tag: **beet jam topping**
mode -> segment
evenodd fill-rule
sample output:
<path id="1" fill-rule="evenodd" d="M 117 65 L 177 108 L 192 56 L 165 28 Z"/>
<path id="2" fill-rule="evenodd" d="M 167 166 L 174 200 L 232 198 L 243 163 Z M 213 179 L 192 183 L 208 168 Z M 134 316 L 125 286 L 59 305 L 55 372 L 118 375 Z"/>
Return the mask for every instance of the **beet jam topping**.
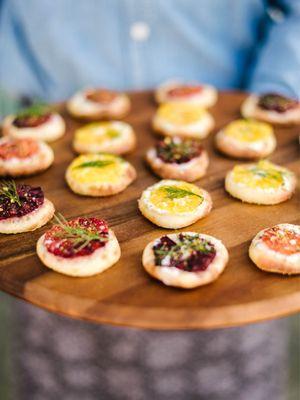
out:
<path id="1" fill-rule="evenodd" d="M 21 217 L 26 215 L 34 211 L 44 203 L 44 193 L 40 187 L 31 187 L 30 185 L 20 184 L 15 185 L 14 181 L 9 181 L 1 183 L 0 188 L 0 220 L 4 220 L 10 218 L 17 217 Z"/>
<path id="2" fill-rule="evenodd" d="M 86 98 L 91 101 L 98 103 L 107 104 L 115 100 L 118 95 L 116 92 L 104 89 L 100 89 L 98 90 L 92 91 L 86 94 Z"/>
<path id="3" fill-rule="evenodd" d="M 199 85 L 183 85 L 173 88 L 169 89 L 167 93 L 169 97 L 179 98 L 183 97 L 187 97 L 199 94 L 203 89 L 203 87 Z"/>
<path id="4" fill-rule="evenodd" d="M 190 139 L 170 138 L 166 138 L 156 143 L 156 148 L 157 156 L 163 161 L 167 163 L 174 163 L 181 164 L 187 162 L 196 157 L 200 156 L 203 150 L 203 148 L 199 141 Z"/>
<path id="5" fill-rule="evenodd" d="M 265 231 L 262 237 L 262 240 L 271 250 L 279 252 L 285 255 L 290 255 L 295 253 L 300 252 L 300 237 L 299 233 L 276 226 Z"/>
<path id="6" fill-rule="evenodd" d="M 175 242 L 167 236 L 161 237 L 158 242 L 154 245 L 153 249 L 155 260 L 155 265 L 173 267 L 189 272 L 196 272 L 205 271 L 216 256 L 216 251 L 213 244 L 197 235 L 193 236 L 188 234 L 179 234 Z"/>
<path id="7" fill-rule="evenodd" d="M 7 160 L 13 158 L 17 158 L 22 159 L 33 156 L 38 150 L 38 144 L 35 140 L 31 139 L 16 139 L 10 138 L 0 143 L 0 159 Z"/>
<path id="8" fill-rule="evenodd" d="M 281 95 L 273 93 L 269 93 L 269 94 L 262 95 L 259 99 L 258 104 L 259 107 L 266 110 L 271 111 L 275 111 L 279 113 L 283 113 L 294 108 L 298 106 L 298 101 L 294 99 L 291 99 Z"/>
<path id="9" fill-rule="evenodd" d="M 52 114 L 50 113 L 46 113 L 42 115 L 24 115 L 18 116 L 14 119 L 13 124 L 15 126 L 19 128 L 33 128 L 42 125 L 50 120 Z"/>
<path id="10" fill-rule="evenodd" d="M 90 255 L 95 251 L 103 246 L 107 243 L 109 234 L 107 222 L 97 218 L 79 218 L 69 221 L 60 219 L 58 224 L 53 226 L 45 235 L 44 245 L 46 246 L 47 250 L 56 256 L 59 256 L 65 258 L 73 258 L 73 257 Z"/>

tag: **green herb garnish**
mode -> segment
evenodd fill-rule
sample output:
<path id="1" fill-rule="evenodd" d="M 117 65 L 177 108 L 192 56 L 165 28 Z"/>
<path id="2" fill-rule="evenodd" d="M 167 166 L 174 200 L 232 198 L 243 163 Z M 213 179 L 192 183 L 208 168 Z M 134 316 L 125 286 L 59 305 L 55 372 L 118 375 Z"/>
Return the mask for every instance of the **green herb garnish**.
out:
<path id="1" fill-rule="evenodd" d="M 17 116 L 18 118 L 29 117 L 39 117 L 51 112 L 51 107 L 48 105 L 44 103 L 36 103 L 31 106 L 24 109 L 19 112 L 18 112 Z"/>
<path id="2" fill-rule="evenodd" d="M 168 200 L 169 199 L 176 199 L 183 198 L 189 196 L 194 196 L 198 197 L 203 200 L 203 197 L 191 191 L 174 186 L 162 186 L 161 189 L 162 189 L 166 192 Z"/>
<path id="3" fill-rule="evenodd" d="M 62 214 L 58 214 L 53 216 L 57 223 L 53 226 L 58 226 L 62 229 L 62 233 L 61 231 L 55 233 L 55 238 L 63 239 L 71 241 L 76 251 L 79 251 L 86 247 L 91 242 L 95 240 L 103 242 L 107 242 L 108 238 L 103 236 L 97 232 L 92 231 L 87 228 L 86 229 L 78 224 L 77 226 L 71 226 Z"/>
<path id="4" fill-rule="evenodd" d="M 110 165 L 114 163 L 114 161 L 110 160 L 95 160 L 91 161 L 88 161 L 78 165 L 75 167 L 73 168 L 101 168 Z"/>
<path id="5" fill-rule="evenodd" d="M 120 135 L 119 131 L 118 131 L 114 129 L 107 129 L 106 134 L 109 138 L 113 139 L 119 137 Z"/>
<path id="6" fill-rule="evenodd" d="M 11 203 L 16 203 L 20 206 L 22 205 L 17 190 L 16 184 L 14 180 L 4 180 L 0 182 L 0 196 L 3 196 L 9 199 Z"/>

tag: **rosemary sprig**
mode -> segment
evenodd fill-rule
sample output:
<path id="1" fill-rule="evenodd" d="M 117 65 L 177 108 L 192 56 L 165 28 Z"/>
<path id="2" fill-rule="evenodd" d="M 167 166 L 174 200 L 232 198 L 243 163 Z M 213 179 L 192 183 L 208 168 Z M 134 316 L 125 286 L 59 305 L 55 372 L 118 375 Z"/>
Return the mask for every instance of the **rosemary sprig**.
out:
<path id="1" fill-rule="evenodd" d="M 83 162 L 83 163 L 76 166 L 74 167 L 77 168 L 101 168 L 110 165 L 114 163 L 114 161 L 110 160 L 93 160 L 95 161 L 91 161 Z"/>
<path id="2" fill-rule="evenodd" d="M 191 191 L 174 186 L 162 186 L 161 188 L 166 192 L 167 196 L 167 198 L 172 199 L 176 199 L 183 198 L 189 196 L 195 196 L 203 200 L 203 197 Z"/>
<path id="3" fill-rule="evenodd" d="M 17 115 L 18 118 L 25 117 L 37 117 L 42 116 L 47 113 L 51 111 L 51 107 L 48 105 L 44 103 L 36 103 L 31 106 L 24 109 L 20 111 Z"/>
<path id="4" fill-rule="evenodd" d="M 96 240 L 105 242 L 109 239 L 100 235 L 99 233 L 91 231 L 80 226 L 71 226 L 62 214 L 59 213 L 54 215 L 54 219 L 57 221 L 55 225 L 59 226 L 62 230 L 62 232 L 57 232 L 55 236 L 58 238 L 68 240 L 72 242 L 77 251 L 79 251 L 86 247 L 91 241 Z"/>
<path id="5" fill-rule="evenodd" d="M 18 194 L 16 184 L 14 180 L 2 180 L 0 183 L 0 195 L 5 197 L 9 199 L 11 203 L 17 203 L 19 207 L 20 206 L 22 205 L 21 202 L 20 198 Z"/>

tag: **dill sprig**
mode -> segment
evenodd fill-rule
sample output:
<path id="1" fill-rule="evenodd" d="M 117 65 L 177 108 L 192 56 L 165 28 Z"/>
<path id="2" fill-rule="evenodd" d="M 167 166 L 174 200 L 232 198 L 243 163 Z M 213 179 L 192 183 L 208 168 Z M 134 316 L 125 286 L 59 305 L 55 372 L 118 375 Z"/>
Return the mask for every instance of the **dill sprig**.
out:
<path id="1" fill-rule="evenodd" d="M 108 238 L 102 236 L 98 232 L 94 232 L 81 226 L 71 226 L 62 214 L 59 213 L 54 215 L 54 218 L 56 222 L 55 226 L 59 226 L 62 230 L 62 232 L 58 232 L 54 235 L 58 238 L 71 241 L 76 251 L 79 251 L 86 247 L 89 243 L 95 240 L 103 242 L 107 242 Z"/>
<path id="2" fill-rule="evenodd" d="M 76 166 L 74 167 L 77 168 L 101 168 L 110 165 L 114 163 L 114 161 L 110 160 L 93 160 L 95 161 L 91 161 L 83 162 L 83 163 Z"/>
<path id="3" fill-rule="evenodd" d="M 17 203 L 19 207 L 20 206 L 22 205 L 21 202 L 20 198 L 18 194 L 16 184 L 14 180 L 4 180 L 0 181 L 0 195 L 5 197 L 9 199 L 11 203 Z"/>
<path id="4" fill-rule="evenodd" d="M 167 196 L 167 198 L 172 199 L 176 199 L 183 198 L 189 196 L 195 196 L 201 198 L 199 199 L 203 199 L 203 197 L 191 191 L 174 186 L 162 186 L 161 188 L 166 192 Z"/>
<path id="5" fill-rule="evenodd" d="M 22 110 L 19 111 L 17 115 L 18 118 L 27 117 L 37 117 L 45 115 L 47 113 L 51 112 L 51 107 L 45 103 L 34 103 L 34 104 Z"/>

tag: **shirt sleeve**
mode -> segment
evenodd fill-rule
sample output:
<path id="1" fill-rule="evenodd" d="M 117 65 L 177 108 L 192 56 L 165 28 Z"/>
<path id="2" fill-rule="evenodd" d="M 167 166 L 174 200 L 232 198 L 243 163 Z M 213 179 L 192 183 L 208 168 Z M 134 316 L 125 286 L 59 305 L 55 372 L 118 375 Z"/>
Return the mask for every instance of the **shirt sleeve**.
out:
<path id="1" fill-rule="evenodd" d="M 274 8 L 274 17 L 267 30 L 264 41 L 261 46 L 258 55 L 248 87 L 250 91 L 258 93 L 269 92 L 276 92 L 281 94 L 300 98 L 300 0 L 282 0 L 275 3 L 280 6 L 283 14 L 277 14 Z"/>

